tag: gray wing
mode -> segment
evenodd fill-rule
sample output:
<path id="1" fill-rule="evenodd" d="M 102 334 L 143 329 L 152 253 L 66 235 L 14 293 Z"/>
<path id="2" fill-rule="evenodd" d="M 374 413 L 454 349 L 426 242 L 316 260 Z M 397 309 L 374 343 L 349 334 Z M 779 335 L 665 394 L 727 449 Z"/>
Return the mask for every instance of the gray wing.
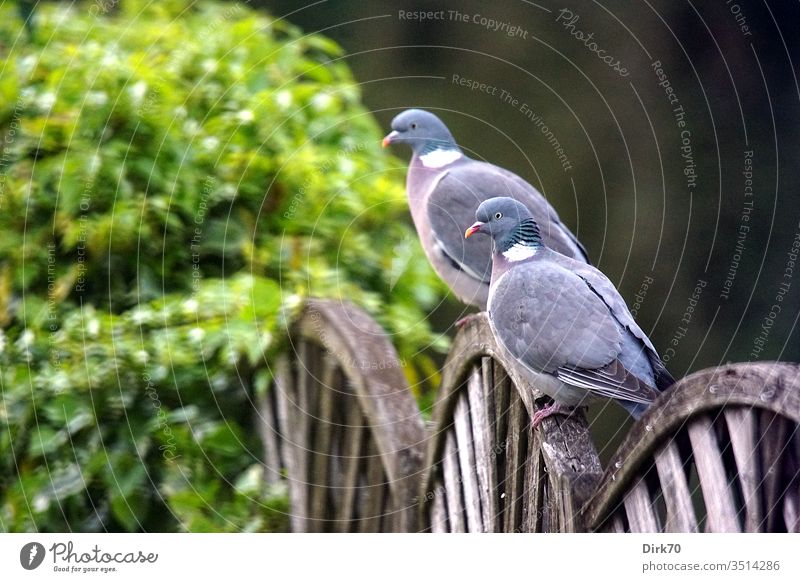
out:
<path id="1" fill-rule="evenodd" d="M 504 346 L 521 362 L 536 371 L 550 373 L 567 383 L 606 397 L 636 402 L 649 403 L 658 395 L 657 391 L 625 367 L 619 356 L 628 342 L 627 335 L 602 299 L 579 277 L 555 263 L 545 260 L 534 260 L 511 268 L 497 283 L 492 292 L 489 307 L 493 325 Z"/>
<path id="2" fill-rule="evenodd" d="M 439 249 L 455 267 L 463 271 L 473 278 L 486 284 L 490 281 L 492 262 L 492 242 L 489 236 L 475 236 L 465 239 L 464 232 L 475 220 L 476 211 L 481 202 L 491 197 L 484 188 L 468 181 L 462 172 L 451 169 L 438 183 L 427 199 L 426 209 L 432 233 Z"/>
<path id="3" fill-rule="evenodd" d="M 562 224 L 556 212 L 536 189 L 516 175 L 490 164 L 471 160 L 448 169 L 427 199 L 427 214 L 435 238 L 442 252 L 459 268 L 474 278 L 488 283 L 491 275 L 491 241 L 489 237 L 479 236 L 464 240 L 464 230 L 475 221 L 475 212 L 480 203 L 492 197 L 507 196 L 518 200 L 528 207 L 539 224 L 545 244 L 551 249 L 581 261 L 587 261 L 587 255 L 572 233 Z"/>
<path id="4" fill-rule="evenodd" d="M 559 368 L 555 375 L 566 383 L 586 389 L 595 394 L 609 398 L 628 401 L 637 403 L 648 404 L 654 401 L 659 392 L 626 368 L 620 359 L 616 359 L 608 365 L 594 370 L 585 370 L 566 367 Z"/>
<path id="5" fill-rule="evenodd" d="M 601 272 L 593 267 L 573 261 L 569 261 L 572 271 L 584 280 L 591 290 L 598 295 L 607 306 L 617 321 L 641 344 L 652 368 L 656 385 L 661 391 L 674 384 L 675 380 L 664 365 L 656 349 L 649 338 L 637 324 L 624 301 L 611 281 Z M 628 352 L 635 351 L 635 346 L 628 347 Z M 564 263 L 561 257 L 555 257 L 556 261 Z"/>

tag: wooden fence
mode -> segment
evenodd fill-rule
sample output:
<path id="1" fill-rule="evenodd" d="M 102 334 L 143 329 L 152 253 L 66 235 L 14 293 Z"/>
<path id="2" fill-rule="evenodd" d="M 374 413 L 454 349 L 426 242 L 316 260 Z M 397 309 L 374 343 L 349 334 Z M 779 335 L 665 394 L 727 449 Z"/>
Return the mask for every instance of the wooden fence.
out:
<path id="1" fill-rule="evenodd" d="M 340 303 L 311 301 L 289 332 L 289 348 L 277 363 L 274 387 L 260 402 L 266 480 L 288 479 L 294 531 L 570 532 L 575 531 L 653 532 L 662 531 L 800 531 L 800 365 L 776 363 L 733 364 L 691 374 L 669 389 L 631 429 L 604 472 L 583 416 L 547 418 L 537 430 L 530 429 L 530 417 L 537 408 L 539 393 L 498 351 L 484 314 L 475 318 L 457 334 L 446 362 L 432 420 L 427 430 L 405 380 L 397 355 L 380 327 L 358 308 Z"/>
<path id="2" fill-rule="evenodd" d="M 425 436 L 422 418 L 405 380 L 397 354 L 380 327 L 363 312 L 349 305 L 310 301 L 289 334 L 289 349 L 276 363 L 274 389 L 259 401 L 261 433 L 264 445 L 265 479 L 273 482 L 285 475 L 289 485 L 292 530 L 300 532 L 342 532 L 415 531 L 417 519 L 416 498 L 423 460 Z"/>

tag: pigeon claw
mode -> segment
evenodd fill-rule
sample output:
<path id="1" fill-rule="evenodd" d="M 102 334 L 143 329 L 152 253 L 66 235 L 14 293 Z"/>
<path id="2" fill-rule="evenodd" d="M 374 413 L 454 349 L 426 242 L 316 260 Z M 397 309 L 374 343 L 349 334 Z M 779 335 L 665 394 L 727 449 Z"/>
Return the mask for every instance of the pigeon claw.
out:
<path id="1" fill-rule="evenodd" d="M 473 313 L 466 316 L 456 321 L 455 325 L 458 330 L 462 328 L 475 319 L 479 315 Z"/>
<path id="2" fill-rule="evenodd" d="M 558 402 L 554 402 L 545 405 L 542 409 L 534 413 L 531 420 L 531 425 L 533 429 L 537 429 L 544 419 L 557 414 L 569 417 L 575 412 L 576 408 L 565 405 Z"/>

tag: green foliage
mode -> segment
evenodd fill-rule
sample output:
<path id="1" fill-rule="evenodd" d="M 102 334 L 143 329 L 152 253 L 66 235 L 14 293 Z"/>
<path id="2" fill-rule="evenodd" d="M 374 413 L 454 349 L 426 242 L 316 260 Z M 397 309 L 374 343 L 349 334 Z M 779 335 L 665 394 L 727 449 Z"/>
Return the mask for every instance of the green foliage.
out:
<path id="1" fill-rule="evenodd" d="M 359 91 L 335 43 L 234 4 L 125 1 L 117 14 L 104 14 L 102 2 L 80 7 L 47 4 L 37 11 L 35 33 L 29 38 L 14 6 L 0 6 L 0 148 L 0 483 L 0 530 L 271 531 L 287 528 L 285 490 L 263 488 L 259 444 L 252 428 L 254 386 L 269 386 L 271 357 L 281 348 L 284 325 L 306 296 L 345 298 L 367 308 L 392 335 L 404 359 L 427 371 L 431 361 L 418 354 L 425 346 L 446 347 L 425 322 L 425 310 L 440 300 L 443 288 L 429 269 L 407 220 L 400 164 L 379 150 L 380 130 L 360 102 Z"/>

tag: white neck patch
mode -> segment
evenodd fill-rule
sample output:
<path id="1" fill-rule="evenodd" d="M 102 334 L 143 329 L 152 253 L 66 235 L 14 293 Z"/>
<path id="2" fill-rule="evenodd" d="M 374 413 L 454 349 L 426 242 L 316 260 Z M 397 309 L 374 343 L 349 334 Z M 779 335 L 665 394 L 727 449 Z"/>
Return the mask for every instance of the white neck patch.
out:
<path id="1" fill-rule="evenodd" d="M 461 158 L 463 155 L 459 150 L 453 150 L 437 149 L 419 157 L 424 167 L 429 168 L 439 168 L 447 165 Z"/>
<path id="2" fill-rule="evenodd" d="M 535 247 L 521 243 L 517 243 L 507 250 L 502 253 L 507 260 L 511 262 L 518 262 L 530 258 L 535 254 L 537 250 Z"/>

